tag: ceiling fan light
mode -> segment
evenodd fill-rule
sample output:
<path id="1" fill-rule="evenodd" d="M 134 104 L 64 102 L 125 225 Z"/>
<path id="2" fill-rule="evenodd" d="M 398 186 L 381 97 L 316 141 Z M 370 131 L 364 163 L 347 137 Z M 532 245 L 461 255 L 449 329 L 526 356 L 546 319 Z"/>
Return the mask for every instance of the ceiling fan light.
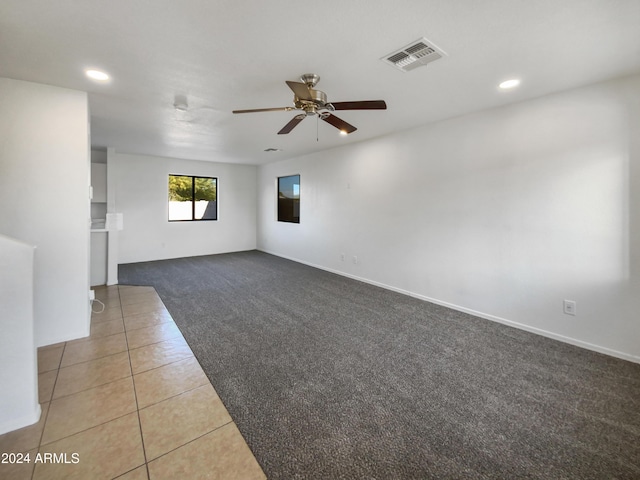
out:
<path id="1" fill-rule="evenodd" d="M 348 132 L 345 130 L 340 130 L 340 135 L 344 136 L 348 135 Z"/>

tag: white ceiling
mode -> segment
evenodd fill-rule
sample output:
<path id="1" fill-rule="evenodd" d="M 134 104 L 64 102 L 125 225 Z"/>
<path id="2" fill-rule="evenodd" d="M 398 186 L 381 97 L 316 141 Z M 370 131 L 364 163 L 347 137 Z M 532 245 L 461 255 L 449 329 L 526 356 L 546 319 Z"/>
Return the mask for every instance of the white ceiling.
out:
<path id="1" fill-rule="evenodd" d="M 89 91 L 93 147 L 114 147 L 117 151 L 202 160 L 260 164 L 388 134 L 423 124 L 640 71 L 640 0 L 326 0 L 313 2 L 306 0 L 1 0 L 0 5 L 0 76 Z M 330 101 L 385 99 L 387 111 L 340 111 L 339 116 L 359 129 L 345 138 L 329 125 L 309 117 L 287 136 L 276 134 L 294 115 L 294 111 L 232 115 L 231 110 L 290 106 L 294 96 L 284 82 L 309 71 L 322 76 L 317 88 L 326 92 Z M 405 74 L 382 62 L 380 58 L 424 36 L 449 55 L 425 67 Z M 112 81 L 100 85 L 86 78 L 83 71 L 90 66 L 109 72 Z M 497 83 L 512 76 L 522 78 L 522 85 L 514 91 L 498 91 Z M 183 113 L 172 108 L 176 95 L 186 95 L 190 109 Z M 264 153 L 268 147 L 283 149 L 275 153 Z"/>

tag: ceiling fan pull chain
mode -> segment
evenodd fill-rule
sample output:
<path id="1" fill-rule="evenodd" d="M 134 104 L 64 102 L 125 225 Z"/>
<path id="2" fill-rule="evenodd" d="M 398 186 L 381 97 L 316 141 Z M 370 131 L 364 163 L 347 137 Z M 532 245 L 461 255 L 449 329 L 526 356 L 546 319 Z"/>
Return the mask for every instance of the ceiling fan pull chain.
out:
<path id="1" fill-rule="evenodd" d="M 318 128 L 319 122 L 319 117 L 320 116 L 316 115 L 316 141 L 319 142 L 319 133 L 318 135 L 319 126 Z"/>

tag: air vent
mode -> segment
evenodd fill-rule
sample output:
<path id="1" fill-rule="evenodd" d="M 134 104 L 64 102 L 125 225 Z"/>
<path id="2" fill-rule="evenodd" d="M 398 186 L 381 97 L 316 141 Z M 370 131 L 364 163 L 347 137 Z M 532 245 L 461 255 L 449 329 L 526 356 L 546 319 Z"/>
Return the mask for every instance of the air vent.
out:
<path id="1" fill-rule="evenodd" d="M 393 52 L 380 59 L 400 70 L 407 72 L 419 67 L 424 66 L 446 55 L 447 54 L 425 38 L 421 38 L 400 49 Z"/>
<path id="2" fill-rule="evenodd" d="M 263 150 L 266 152 L 277 152 L 282 151 L 282 149 L 274 148 L 270 147 Z"/>

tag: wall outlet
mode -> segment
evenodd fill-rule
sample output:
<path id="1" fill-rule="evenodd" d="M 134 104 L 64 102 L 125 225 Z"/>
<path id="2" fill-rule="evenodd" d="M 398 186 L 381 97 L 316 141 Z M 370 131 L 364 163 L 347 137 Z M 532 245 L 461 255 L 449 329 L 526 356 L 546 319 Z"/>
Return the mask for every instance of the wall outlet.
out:
<path id="1" fill-rule="evenodd" d="M 345 260 L 345 254 L 343 253 L 341 253 L 340 256 L 341 261 L 344 262 Z"/>
<path id="2" fill-rule="evenodd" d="M 353 262 L 354 264 L 358 264 L 358 257 L 354 255 L 353 258 Z"/>
<path id="3" fill-rule="evenodd" d="M 89 300 L 91 301 L 95 300 L 95 291 L 92 289 L 90 289 L 89 292 Z"/>
<path id="4" fill-rule="evenodd" d="M 576 314 L 576 302 L 571 300 L 567 300 L 565 299 L 563 303 L 563 308 L 564 314 L 575 316 Z"/>

